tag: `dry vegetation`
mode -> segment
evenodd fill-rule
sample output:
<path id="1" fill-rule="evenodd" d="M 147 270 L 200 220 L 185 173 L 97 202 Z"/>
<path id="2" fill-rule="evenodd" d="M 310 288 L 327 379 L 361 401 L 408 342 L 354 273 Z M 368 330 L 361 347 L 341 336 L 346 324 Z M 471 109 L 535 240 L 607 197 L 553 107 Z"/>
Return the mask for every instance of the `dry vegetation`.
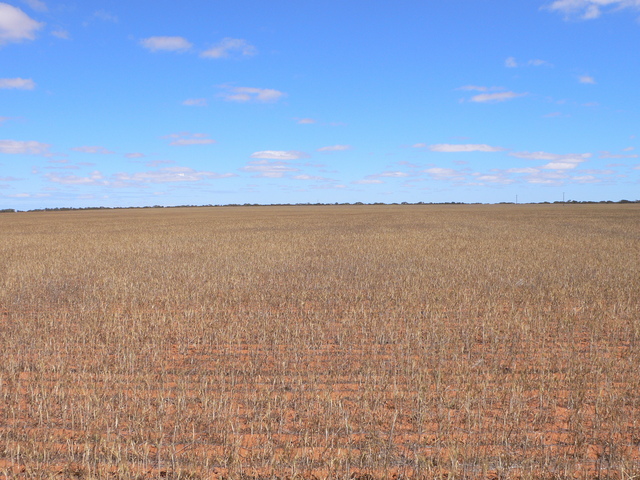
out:
<path id="1" fill-rule="evenodd" d="M 8 214 L 0 217 L 0 478 L 331 478 L 621 478 L 640 478 L 640 207 L 636 205 L 508 206 L 375 206 L 216 208 Z"/>

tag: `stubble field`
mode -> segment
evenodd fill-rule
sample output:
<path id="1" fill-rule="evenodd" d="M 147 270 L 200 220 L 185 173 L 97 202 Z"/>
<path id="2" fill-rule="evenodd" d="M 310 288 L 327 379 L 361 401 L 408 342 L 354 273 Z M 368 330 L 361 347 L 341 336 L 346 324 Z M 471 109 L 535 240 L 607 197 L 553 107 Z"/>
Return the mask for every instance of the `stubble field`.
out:
<path id="1" fill-rule="evenodd" d="M 424 206 L 245 207 L 54 212 L 0 214 L 0 478 L 169 478 L 200 479 L 315 478 L 497 479 L 640 478 L 640 205 Z"/>

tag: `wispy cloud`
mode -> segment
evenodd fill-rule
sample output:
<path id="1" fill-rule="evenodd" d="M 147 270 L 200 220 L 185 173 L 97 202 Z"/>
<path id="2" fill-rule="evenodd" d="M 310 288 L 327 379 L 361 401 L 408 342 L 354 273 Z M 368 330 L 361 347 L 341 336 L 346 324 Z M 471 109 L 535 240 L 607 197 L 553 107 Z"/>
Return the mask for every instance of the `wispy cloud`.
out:
<path id="1" fill-rule="evenodd" d="M 119 22 L 119 18 L 115 15 L 105 10 L 101 9 L 94 12 L 93 17 L 101 20 L 114 23 L 118 23 Z"/>
<path id="2" fill-rule="evenodd" d="M 168 183 L 197 182 L 208 179 L 218 179 L 236 176 L 236 174 L 230 173 L 222 174 L 210 171 L 198 171 L 188 167 L 178 167 L 167 167 L 149 171 L 129 173 L 125 172 L 119 172 L 107 178 L 99 171 L 95 171 L 87 176 L 81 176 L 73 174 L 67 174 L 63 175 L 56 173 L 51 173 L 45 174 L 45 178 L 51 182 L 64 185 L 91 186 L 106 186 L 119 188 L 138 185 L 148 183 Z"/>
<path id="3" fill-rule="evenodd" d="M 14 78 L 2 78 L 0 81 L 0 89 L 12 89 L 29 90 L 33 90 L 36 84 L 32 79 Z"/>
<path id="4" fill-rule="evenodd" d="M 436 152 L 444 152 L 448 153 L 463 152 L 494 152 L 503 151 L 504 148 L 495 146 L 491 146 L 486 144 L 435 144 L 429 146 L 429 150 Z"/>
<path id="5" fill-rule="evenodd" d="M 599 158 L 606 159 L 624 159 L 637 158 L 640 156 L 637 154 L 614 154 L 607 151 L 603 151 L 599 153 Z"/>
<path id="6" fill-rule="evenodd" d="M 378 178 L 363 178 L 365 179 L 358 180 L 351 182 L 354 184 L 380 184 L 384 183 L 383 181 Z"/>
<path id="7" fill-rule="evenodd" d="M 540 167 L 541 169 L 560 170 L 566 170 L 576 168 L 579 164 L 588 160 L 592 155 L 591 153 L 577 154 L 556 154 L 540 151 L 538 152 L 513 152 L 509 154 L 512 156 L 518 158 L 530 160 L 548 161 L 548 163 Z"/>
<path id="8" fill-rule="evenodd" d="M 297 123 L 300 124 L 315 124 L 316 122 L 316 120 L 312 118 L 299 118 L 301 119 L 296 119 Z"/>
<path id="9" fill-rule="evenodd" d="M 284 97 L 286 94 L 280 91 L 274 89 L 270 89 L 249 87 L 236 87 L 228 85 L 221 85 L 220 87 L 223 91 L 218 95 L 226 101 L 245 103 L 249 102 L 266 103 L 272 103 L 277 101 Z"/>
<path id="10" fill-rule="evenodd" d="M 448 168 L 436 167 L 432 167 L 423 171 L 434 179 L 438 180 L 457 181 L 463 181 L 466 177 L 465 173 L 452 169 Z"/>
<path id="11" fill-rule="evenodd" d="M 133 159 L 140 158 L 144 158 L 146 155 L 142 153 L 136 152 L 132 152 L 134 153 L 129 153 L 125 154 L 125 157 L 128 158 Z"/>
<path id="12" fill-rule="evenodd" d="M 336 180 L 324 177 L 306 174 L 301 174 L 299 175 L 295 175 L 290 178 L 297 180 L 312 181 L 332 182 Z"/>
<path id="13" fill-rule="evenodd" d="M 603 8 L 607 11 L 612 11 L 626 9 L 640 10 L 640 1 L 636 0 L 554 0 L 551 4 L 544 7 L 549 10 L 563 13 L 566 19 L 574 19 L 591 20 L 599 18 L 603 13 Z"/>
<path id="14" fill-rule="evenodd" d="M 270 150 L 266 151 L 259 151 L 252 154 L 251 158 L 263 159 L 280 160 L 287 161 L 292 160 L 296 160 L 304 158 L 308 158 L 309 155 L 304 152 L 292 150 L 293 151 L 273 151 Z"/>
<path id="15" fill-rule="evenodd" d="M 130 183 L 164 183 L 187 182 L 196 182 L 208 179 L 216 179 L 227 178 L 236 176 L 236 174 L 230 173 L 226 173 L 222 174 L 210 171 L 198 171 L 188 167 L 181 167 L 180 166 L 163 168 L 152 171 L 131 173 L 118 173 L 114 175 L 115 182 Z"/>
<path id="16" fill-rule="evenodd" d="M 43 1 L 39 0 L 22 0 L 22 2 L 29 6 L 32 9 L 38 12 L 45 12 L 49 11 L 47 6 Z"/>
<path id="17" fill-rule="evenodd" d="M 405 178 L 410 176 L 410 174 L 406 172 L 400 171 L 384 171 L 384 172 L 368 175 L 362 179 L 352 182 L 356 184 L 379 184 L 384 183 L 384 178 Z"/>
<path id="18" fill-rule="evenodd" d="M 497 103 L 515 99 L 521 97 L 528 95 L 528 93 L 518 93 L 510 91 L 504 91 L 506 92 L 489 93 L 481 94 L 471 97 L 470 101 L 477 103 Z"/>
<path id="19" fill-rule="evenodd" d="M 578 81 L 581 83 L 586 84 L 596 84 L 594 77 L 587 75 L 582 75 L 578 77 Z"/>
<path id="20" fill-rule="evenodd" d="M 505 67 L 510 68 L 527 67 L 525 66 L 540 67 L 545 66 L 549 67 L 553 65 L 545 60 L 539 59 L 532 59 L 525 62 L 519 62 L 513 57 L 508 57 L 505 61 Z"/>
<path id="21" fill-rule="evenodd" d="M 502 91 L 506 89 L 504 87 L 500 87 L 494 86 L 490 87 L 474 85 L 467 85 L 457 88 L 457 90 L 468 91 L 491 92 L 489 91 Z"/>
<path id="22" fill-rule="evenodd" d="M 104 177 L 102 173 L 98 171 L 94 171 L 88 176 L 80 176 L 73 174 L 69 174 L 61 175 L 57 173 L 49 173 L 45 174 L 45 178 L 51 182 L 64 185 L 107 185 L 108 181 Z"/>
<path id="23" fill-rule="evenodd" d="M 252 56 L 257 54 L 257 49 L 252 45 L 243 39 L 237 39 L 226 37 L 219 42 L 218 44 L 207 50 L 201 53 L 201 56 L 205 58 L 212 58 L 217 59 L 222 58 L 226 58 L 235 54 L 243 56 Z"/>
<path id="24" fill-rule="evenodd" d="M 196 98 L 192 99 L 183 100 L 182 105 L 187 106 L 207 106 L 207 99 L 205 98 Z"/>
<path id="25" fill-rule="evenodd" d="M 51 34 L 56 37 L 62 39 L 67 40 L 71 38 L 70 34 L 67 30 L 61 29 L 57 29 L 53 31 L 52 30 Z"/>
<path id="26" fill-rule="evenodd" d="M 406 172 L 400 171 L 386 171 L 376 175 L 379 177 L 396 178 L 402 178 L 407 177 L 410 175 Z"/>
<path id="27" fill-rule="evenodd" d="M 194 133 L 182 132 L 180 133 L 167 135 L 162 138 L 171 140 L 170 145 L 173 146 L 206 145 L 214 144 L 217 142 L 210 138 L 208 134 L 198 133 Z"/>
<path id="28" fill-rule="evenodd" d="M 240 169 L 242 171 L 253 173 L 258 177 L 277 178 L 281 178 L 287 174 L 293 172 L 297 172 L 300 170 L 284 161 L 271 161 L 264 159 L 266 160 L 261 160 L 251 161 L 245 166 Z M 253 157 L 256 158 L 266 158 L 264 157 Z M 265 152 L 257 152 L 261 154 Z"/>
<path id="29" fill-rule="evenodd" d="M 80 146 L 82 147 L 77 147 L 70 149 L 77 152 L 92 154 L 113 154 L 116 152 L 111 151 L 104 147 L 100 146 Z"/>
<path id="30" fill-rule="evenodd" d="M 1 140 L 0 141 L 0 153 L 7 154 L 19 154 L 42 155 L 48 154 L 50 146 L 52 145 L 34 141 Z"/>
<path id="31" fill-rule="evenodd" d="M 18 193 L 16 194 L 12 194 L 6 195 L 7 197 L 16 198 L 42 198 L 51 196 L 50 194 L 46 193 L 30 194 L 32 193 Z"/>
<path id="32" fill-rule="evenodd" d="M 0 46 L 13 42 L 20 42 L 26 40 L 34 40 L 36 32 L 44 26 L 44 23 L 38 22 L 32 19 L 20 9 L 5 3 L 0 3 Z"/>
<path id="33" fill-rule="evenodd" d="M 502 172 L 498 172 L 489 174 L 484 174 L 477 172 L 472 174 L 472 179 L 470 183 L 476 185 L 496 184 L 507 185 L 515 183 L 515 179 L 510 178 Z"/>
<path id="34" fill-rule="evenodd" d="M 334 145 L 330 146 L 327 146 L 317 149 L 317 151 L 322 152 L 330 152 L 343 151 L 348 150 L 352 148 L 350 145 Z"/>
<path id="35" fill-rule="evenodd" d="M 456 90 L 484 92 L 473 96 L 468 101 L 479 103 L 495 103 L 502 102 L 528 95 L 528 93 L 517 93 L 512 91 L 508 91 L 503 87 L 498 87 L 494 86 L 490 87 L 474 85 L 466 85 L 458 88 Z"/>
<path id="36" fill-rule="evenodd" d="M 192 45 L 190 42 L 183 37 L 177 36 L 154 36 L 141 40 L 140 43 L 143 47 L 153 52 L 162 51 L 179 52 L 183 52 L 191 49 Z"/>

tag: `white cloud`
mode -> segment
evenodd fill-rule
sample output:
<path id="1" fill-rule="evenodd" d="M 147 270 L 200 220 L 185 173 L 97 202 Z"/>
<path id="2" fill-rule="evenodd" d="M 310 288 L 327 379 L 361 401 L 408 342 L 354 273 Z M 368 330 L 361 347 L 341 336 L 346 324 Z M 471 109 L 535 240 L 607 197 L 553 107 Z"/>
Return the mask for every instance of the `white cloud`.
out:
<path id="1" fill-rule="evenodd" d="M 562 184 L 564 180 L 568 178 L 566 174 L 559 172 L 537 172 L 537 173 L 530 175 L 526 177 L 526 181 L 533 184 L 554 185 L 558 185 Z"/>
<path id="2" fill-rule="evenodd" d="M 518 64 L 515 58 L 513 57 L 508 57 L 505 61 L 505 66 L 508 68 L 514 68 L 518 67 Z"/>
<path id="3" fill-rule="evenodd" d="M 229 57 L 231 53 L 237 53 L 243 56 L 252 56 L 257 53 L 257 49 L 252 45 L 243 39 L 236 39 L 227 37 L 223 39 L 215 46 L 201 53 L 201 56 L 207 58 L 224 58 Z"/>
<path id="4" fill-rule="evenodd" d="M 237 175 L 230 173 L 221 174 L 209 171 L 197 171 L 188 167 L 166 167 L 158 170 L 145 172 L 137 172 L 132 174 L 126 173 L 118 173 L 113 176 L 117 186 L 123 186 L 119 183 L 162 183 L 185 182 L 195 182 L 207 179 L 218 179 L 232 177 Z"/>
<path id="5" fill-rule="evenodd" d="M 496 103 L 514 99 L 520 97 L 528 95 L 528 93 L 518 93 L 510 91 L 505 91 L 507 92 L 489 93 L 481 94 L 471 97 L 470 101 L 478 103 Z"/>
<path id="6" fill-rule="evenodd" d="M 640 156 L 637 154 L 613 154 L 607 151 L 602 151 L 604 152 L 600 152 L 599 158 L 610 159 L 622 159 L 633 158 L 637 158 Z M 625 149 L 625 151 L 631 151 L 626 149 Z"/>
<path id="7" fill-rule="evenodd" d="M 583 176 L 578 176 L 572 177 L 572 180 L 578 183 L 585 184 L 598 183 L 602 181 L 602 179 L 598 179 L 598 178 L 592 175 L 581 175 Z"/>
<path id="8" fill-rule="evenodd" d="M 581 154 L 556 154 L 538 151 L 540 152 L 516 152 L 510 153 L 510 155 L 522 159 L 547 161 L 550 162 L 540 167 L 541 169 L 554 170 L 567 170 L 575 168 L 580 164 L 588 160 L 593 155 L 589 153 Z"/>
<path id="9" fill-rule="evenodd" d="M 40 198 L 52 196 L 50 194 L 42 193 L 38 194 L 22 193 L 16 193 L 18 194 L 13 194 L 7 195 L 7 197 L 16 198 Z"/>
<path id="10" fill-rule="evenodd" d="M 457 88 L 457 90 L 468 91 L 477 91 L 484 92 L 495 91 L 499 91 L 504 90 L 504 87 L 495 87 L 497 86 L 489 87 L 473 85 L 466 85 L 461 87 Z"/>
<path id="11" fill-rule="evenodd" d="M 248 102 L 269 103 L 276 102 L 287 94 L 274 89 L 268 89 L 249 87 L 235 87 L 227 85 L 220 86 L 224 91 L 219 94 L 220 97 L 227 101 L 239 102 L 244 103 Z"/>
<path id="12" fill-rule="evenodd" d="M 583 162 L 590 158 L 593 155 L 589 153 L 579 154 L 557 154 L 540 151 L 536 152 L 513 152 L 508 155 L 518 158 L 530 160 L 539 160 L 557 162 L 567 161 L 568 162 Z"/>
<path id="13" fill-rule="evenodd" d="M 539 67 L 537 66 L 553 66 L 552 64 L 544 60 L 540 59 L 532 59 L 527 62 L 528 65 Z"/>
<path id="14" fill-rule="evenodd" d="M 566 170 L 576 168 L 580 163 L 585 160 L 566 160 L 564 161 L 557 161 L 551 162 L 540 167 L 544 169 L 555 170 Z"/>
<path id="15" fill-rule="evenodd" d="M 50 182 L 66 185 L 104 185 L 108 184 L 107 180 L 103 177 L 102 173 L 98 171 L 94 171 L 87 177 L 78 176 L 74 174 L 60 175 L 56 173 L 50 173 L 44 175 Z"/>
<path id="16" fill-rule="evenodd" d="M 280 160 L 295 160 L 309 157 L 306 153 L 299 151 L 260 151 L 252 154 L 251 158 L 263 159 Z"/>
<path id="17" fill-rule="evenodd" d="M 333 145 L 331 146 L 327 146 L 319 148 L 317 151 L 322 152 L 326 152 L 343 151 L 351 149 L 351 145 Z"/>
<path id="18" fill-rule="evenodd" d="M 115 152 L 109 150 L 104 147 L 100 146 L 84 146 L 80 147 L 72 148 L 71 150 L 78 152 L 92 154 L 114 154 Z"/>
<path id="19" fill-rule="evenodd" d="M 134 159 L 137 158 L 144 158 L 146 155 L 142 153 L 136 152 L 134 153 L 129 153 L 125 154 L 125 157 Z"/>
<path id="20" fill-rule="evenodd" d="M 428 145 L 425 143 L 417 143 L 412 145 L 412 148 L 426 148 Z"/>
<path id="21" fill-rule="evenodd" d="M 33 90 L 35 87 L 35 83 L 32 79 L 14 78 L 2 78 L 0 81 L 0 89 L 10 89 Z"/>
<path id="22" fill-rule="evenodd" d="M 188 99 L 182 102 L 182 105 L 189 106 L 207 106 L 207 99 L 205 98 L 197 98 L 193 99 Z"/>
<path id="23" fill-rule="evenodd" d="M 409 176 L 409 174 L 405 172 L 399 171 L 386 171 L 388 172 L 383 172 L 377 175 L 377 176 L 382 177 L 401 178 Z"/>
<path id="24" fill-rule="evenodd" d="M 34 40 L 36 31 L 43 27 L 44 23 L 38 22 L 32 19 L 20 9 L 12 6 L 6 3 L 0 3 L 0 46 L 12 42 L 20 42 L 24 40 Z"/>
<path id="25" fill-rule="evenodd" d="M 297 119 L 297 123 L 300 124 L 313 124 L 317 121 L 311 118 L 303 118 L 301 119 Z"/>
<path id="26" fill-rule="evenodd" d="M 599 18 L 603 12 L 603 8 L 609 10 L 636 9 L 640 9 L 640 0 L 556 0 L 544 8 L 554 11 L 560 12 L 565 15 L 565 19 L 576 18 L 584 20 L 589 20 Z"/>
<path id="27" fill-rule="evenodd" d="M 215 179 L 232 177 L 237 175 L 231 173 L 221 174 L 208 171 L 197 171 L 188 167 L 169 167 L 156 170 L 144 172 L 127 173 L 123 172 L 117 173 L 109 178 L 105 178 L 101 172 L 97 171 L 92 172 L 89 176 L 80 176 L 72 174 L 64 175 L 60 175 L 56 173 L 49 173 L 44 176 L 51 182 L 66 185 L 102 186 L 119 187 L 125 187 L 137 184 L 152 183 L 162 183 L 195 182 L 207 179 Z"/>
<path id="28" fill-rule="evenodd" d="M 52 35 L 58 38 L 67 40 L 70 39 L 70 33 L 66 30 L 62 29 L 58 29 L 51 32 Z"/>
<path id="29" fill-rule="evenodd" d="M 507 185 L 515 182 L 515 180 L 509 178 L 502 174 L 474 174 L 474 178 L 475 182 L 484 183 L 492 183 L 503 184 Z"/>
<path id="30" fill-rule="evenodd" d="M 162 137 L 168 139 L 173 139 L 170 143 L 171 146 L 178 146 L 201 145 L 208 145 L 217 143 L 216 141 L 210 138 L 208 134 L 181 132 L 183 133 L 172 134 Z"/>
<path id="31" fill-rule="evenodd" d="M 105 21 L 116 23 L 119 21 L 118 17 L 105 10 L 99 10 L 94 12 L 93 17 Z"/>
<path id="32" fill-rule="evenodd" d="M 483 152 L 496 152 L 504 150 L 502 147 L 497 147 L 484 144 L 436 144 L 428 146 L 431 151 L 440 152 L 476 152 L 474 151 Z"/>
<path id="33" fill-rule="evenodd" d="M 358 184 L 380 184 L 385 183 L 381 180 L 376 178 L 365 178 L 367 179 L 358 180 L 351 183 Z"/>
<path id="34" fill-rule="evenodd" d="M 153 52 L 160 51 L 185 51 L 190 49 L 192 45 L 189 41 L 182 37 L 178 36 L 154 36 L 141 40 L 140 43 L 143 47 Z"/>
<path id="35" fill-rule="evenodd" d="M 440 180 L 459 181 L 464 179 L 464 174 L 453 169 L 437 167 L 427 169 L 423 171 L 428 174 L 436 180 Z"/>
<path id="36" fill-rule="evenodd" d="M 529 167 L 525 167 L 523 168 L 512 168 L 505 171 L 508 173 L 531 174 L 535 174 L 541 171 L 537 168 Z"/>
<path id="37" fill-rule="evenodd" d="M 51 146 L 50 144 L 46 144 L 34 141 L 0 140 L 0 153 L 9 154 L 24 154 L 39 155 L 48 154 L 48 151 Z"/>
<path id="38" fill-rule="evenodd" d="M 258 160 L 249 162 L 247 166 L 241 168 L 242 171 L 256 173 L 258 177 L 276 178 L 280 178 L 291 172 L 296 172 L 300 169 L 290 166 L 288 163 L 281 161 L 270 162 L 269 160 Z M 267 152 L 256 152 L 259 153 L 269 153 Z M 253 157 L 256 158 L 266 158 L 264 157 Z M 284 154 L 288 152 L 280 152 Z"/>
<path id="39" fill-rule="evenodd" d="M 292 178 L 298 180 L 304 180 L 323 181 L 333 181 L 330 179 L 325 177 L 309 175 L 307 174 L 299 174 L 301 175 L 296 175 L 290 178 Z"/>
<path id="40" fill-rule="evenodd" d="M 595 84 L 596 82 L 594 78 L 594 77 L 587 75 L 583 75 L 578 77 L 579 82 L 585 84 Z"/>
<path id="41" fill-rule="evenodd" d="M 217 142 L 213 139 L 201 138 L 193 138 L 189 139 L 179 139 L 171 142 L 170 145 L 175 146 L 203 145 L 215 144 Z"/>
<path id="42" fill-rule="evenodd" d="M 47 12 L 48 8 L 46 4 L 40 0 L 22 0 L 22 2 L 26 4 L 31 8 L 36 11 L 41 12 Z"/>
<path id="43" fill-rule="evenodd" d="M 535 67 L 546 66 L 553 66 L 548 62 L 541 59 L 532 59 L 528 61 L 524 64 L 518 63 L 514 57 L 508 57 L 505 61 L 505 66 L 508 68 L 516 68 L 522 66 L 531 66 Z"/>

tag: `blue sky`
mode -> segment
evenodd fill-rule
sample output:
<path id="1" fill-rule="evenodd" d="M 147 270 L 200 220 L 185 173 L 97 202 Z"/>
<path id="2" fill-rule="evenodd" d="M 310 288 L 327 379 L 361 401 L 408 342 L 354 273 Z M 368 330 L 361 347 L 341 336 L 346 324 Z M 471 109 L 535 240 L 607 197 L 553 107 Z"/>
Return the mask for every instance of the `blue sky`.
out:
<path id="1" fill-rule="evenodd" d="M 98 1 L 88 0 L 0 0 L 0 208 L 27 209 L 49 207 L 123 206 L 248 203 L 419 202 L 494 202 L 510 201 L 535 202 L 562 200 L 615 200 L 640 198 L 640 0 L 462 0 L 434 1 L 268 0 Z"/>

